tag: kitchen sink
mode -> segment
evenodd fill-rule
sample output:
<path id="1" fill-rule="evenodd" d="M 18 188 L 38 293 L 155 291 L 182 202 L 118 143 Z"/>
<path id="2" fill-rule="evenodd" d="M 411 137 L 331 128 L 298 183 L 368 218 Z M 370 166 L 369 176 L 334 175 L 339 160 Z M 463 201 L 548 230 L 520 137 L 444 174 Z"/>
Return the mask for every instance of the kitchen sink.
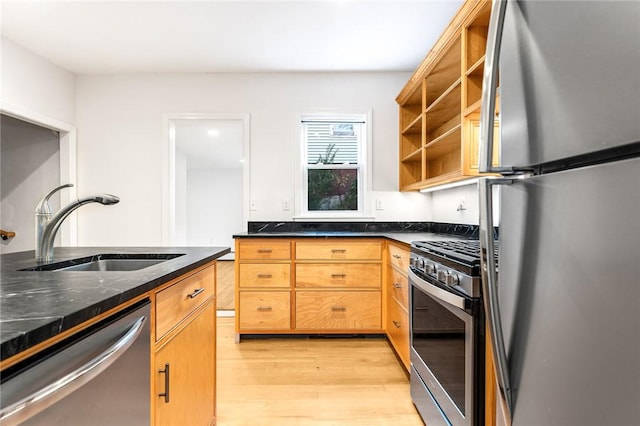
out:
<path id="1" fill-rule="evenodd" d="M 156 265 L 183 255 L 184 254 L 168 254 L 162 253 L 158 254 L 154 253 L 132 254 L 128 253 L 126 254 L 101 254 L 60 262 L 35 266 L 19 270 L 21 271 L 56 271 L 61 272 L 82 271 L 93 272 L 100 271 L 105 272 L 134 271 L 143 269 L 151 266 Z"/>

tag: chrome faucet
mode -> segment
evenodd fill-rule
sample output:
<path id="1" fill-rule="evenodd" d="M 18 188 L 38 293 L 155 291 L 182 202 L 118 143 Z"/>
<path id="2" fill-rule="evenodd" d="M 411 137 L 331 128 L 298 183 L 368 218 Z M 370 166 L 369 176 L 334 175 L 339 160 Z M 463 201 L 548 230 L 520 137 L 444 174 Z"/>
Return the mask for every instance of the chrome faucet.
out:
<path id="1" fill-rule="evenodd" d="M 49 203 L 49 198 L 56 192 L 64 188 L 73 187 L 73 184 L 66 184 L 55 188 L 46 195 L 43 198 L 38 204 L 35 211 L 35 253 L 36 261 L 41 262 L 48 262 L 52 260 L 54 239 L 61 224 L 72 212 L 81 206 L 89 203 L 96 202 L 105 205 L 111 205 L 119 202 L 119 197 L 108 194 L 100 194 L 91 196 L 73 201 L 53 215 L 52 209 Z"/>

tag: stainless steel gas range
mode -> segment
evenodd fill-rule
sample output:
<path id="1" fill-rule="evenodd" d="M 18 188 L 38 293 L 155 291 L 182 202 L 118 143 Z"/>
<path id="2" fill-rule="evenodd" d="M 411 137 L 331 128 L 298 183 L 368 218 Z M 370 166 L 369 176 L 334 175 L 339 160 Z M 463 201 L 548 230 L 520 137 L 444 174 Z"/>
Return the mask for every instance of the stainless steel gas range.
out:
<path id="1" fill-rule="evenodd" d="M 484 373 L 485 329 L 481 290 L 479 245 L 477 241 L 456 241 L 413 242 L 411 249 L 411 259 L 409 271 L 410 292 L 411 364 L 411 397 L 426 424 L 430 426 L 473 426 L 482 425 L 484 420 Z"/>

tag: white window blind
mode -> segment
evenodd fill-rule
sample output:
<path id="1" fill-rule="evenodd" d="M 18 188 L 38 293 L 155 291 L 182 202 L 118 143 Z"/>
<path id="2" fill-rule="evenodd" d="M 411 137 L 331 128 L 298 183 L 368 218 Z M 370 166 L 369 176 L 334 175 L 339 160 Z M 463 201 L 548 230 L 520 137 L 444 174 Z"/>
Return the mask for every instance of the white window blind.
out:
<path id="1" fill-rule="evenodd" d="M 359 164 L 359 146 L 362 123 L 343 123 L 319 122 L 308 121 L 303 123 L 307 142 L 306 146 L 307 156 L 307 164 L 315 164 L 322 163 L 321 158 L 326 158 L 330 146 L 335 154 L 332 164 Z"/>

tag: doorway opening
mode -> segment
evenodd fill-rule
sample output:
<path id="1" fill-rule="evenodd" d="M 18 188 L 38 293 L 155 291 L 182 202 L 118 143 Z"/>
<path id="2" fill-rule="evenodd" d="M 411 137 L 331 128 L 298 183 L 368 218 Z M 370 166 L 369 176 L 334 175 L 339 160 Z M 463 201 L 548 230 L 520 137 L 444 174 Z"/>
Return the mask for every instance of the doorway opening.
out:
<path id="1" fill-rule="evenodd" d="M 43 115 L 12 106 L 4 105 L 0 109 L 0 129 L 2 134 L 0 138 L 0 157 L 2 161 L 0 179 L 2 186 L 0 193 L 1 202 L 0 217 L 0 227 L 12 236 L 0 242 L 0 253 L 9 253 L 19 251 L 31 250 L 35 249 L 34 211 L 39 200 L 53 188 L 64 183 L 76 183 L 76 131 L 75 127 Z M 70 246 L 77 246 L 77 223 L 76 214 L 72 213 L 68 219 L 62 224 L 55 245 Z M 55 211 L 76 197 L 76 188 L 73 187 L 54 195 L 50 200 Z"/>
<path id="2" fill-rule="evenodd" d="M 166 194 L 167 202 L 164 245 L 181 246 L 214 246 L 231 247 L 232 252 L 218 261 L 218 297 L 217 302 L 219 310 L 234 310 L 234 245 L 233 234 L 247 230 L 249 195 L 249 114 L 174 114 L 166 117 L 166 124 L 168 147 L 168 170 Z"/>

